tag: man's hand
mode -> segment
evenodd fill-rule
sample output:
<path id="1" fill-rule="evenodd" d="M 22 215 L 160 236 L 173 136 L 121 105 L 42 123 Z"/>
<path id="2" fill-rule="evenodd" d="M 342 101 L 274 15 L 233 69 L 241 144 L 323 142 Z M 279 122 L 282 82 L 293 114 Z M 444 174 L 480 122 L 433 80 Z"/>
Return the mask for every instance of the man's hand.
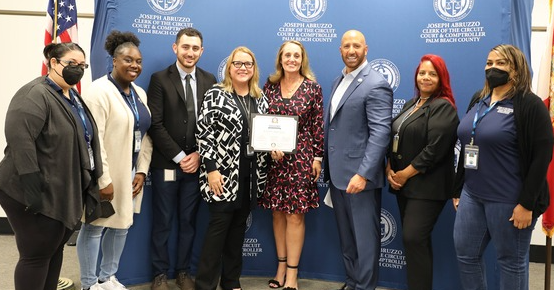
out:
<path id="1" fill-rule="evenodd" d="M 198 169 L 200 165 L 200 158 L 199 153 L 195 152 L 189 154 L 180 161 L 179 164 L 183 172 L 188 173 L 195 173 Z"/>
<path id="2" fill-rule="evenodd" d="M 358 174 L 355 174 L 351 179 L 347 187 L 346 192 L 347 193 L 351 194 L 355 194 L 361 192 L 365 187 L 367 182 L 365 178 Z"/>

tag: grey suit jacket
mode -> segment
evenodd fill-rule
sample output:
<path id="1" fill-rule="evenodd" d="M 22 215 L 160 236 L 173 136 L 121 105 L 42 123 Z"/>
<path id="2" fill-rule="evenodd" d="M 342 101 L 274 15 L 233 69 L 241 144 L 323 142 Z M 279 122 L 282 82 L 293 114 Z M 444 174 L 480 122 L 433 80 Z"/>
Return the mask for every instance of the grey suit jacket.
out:
<path id="1" fill-rule="evenodd" d="M 346 91 L 338 105 L 333 119 L 330 119 L 329 105 L 325 109 L 324 115 L 325 123 L 325 148 L 324 163 L 325 173 L 324 180 L 330 180 L 337 189 L 345 190 L 351 178 L 357 173 L 367 179 L 366 190 L 384 187 L 384 158 L 388 147 L 391 128 L 391 119 L 393 99 L 393 92 L 389 85 L 382 75 L 368 65 L 359 72 Z M 342 78 L 338 77 L 334 82 L 330 96 L 332 97 Z"/>
<path id="2" fill-rule="evenodd" d="M 151 126 L 148 132 L 153 142 L 153 149 L 151 167 L 162 169 L 178 169 L 179 165 L 172 160 L 181 151 L 188 151 L 185 149 L 187 130 L 186 122 L 187 118 L 187 112 L 185 98 L 185 93 L 176 64 L 175 62 L 167 68 L 152 75 L 148 89 L 148 106 L 151 112 L 152 118 Z M 203 100 L 205 92 L 209 89 L 216 83 L 216 79 L 214 75 L 196 66 L 197 92 L 196 90 L 197 101 L 201 104 Z"/>

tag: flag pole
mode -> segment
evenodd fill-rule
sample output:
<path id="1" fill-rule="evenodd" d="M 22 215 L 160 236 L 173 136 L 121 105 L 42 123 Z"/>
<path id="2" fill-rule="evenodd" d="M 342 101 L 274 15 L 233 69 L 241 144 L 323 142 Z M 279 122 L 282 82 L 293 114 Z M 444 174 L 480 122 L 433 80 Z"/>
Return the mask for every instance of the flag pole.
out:
<path id="1" fill-rule="evenodd" d="M 545 282 L 544 287 L 545 290 L 549 290 L 551 289 L 550 285 L 551 277 L 551 273 L 552 253 L 552 238 L 547 235 L 546 238 L 546 251 L 545 272 Z"/>
<path id="2" fill-rule="evenodd" d="M 58 16 L 57 18 L 58 10 L 58 0 L 54 0 L 54 13 L 53 17 L 54 23 L 53 21 L 52 36 L 53 36 L 52 43 L 57 43 L 57 22 Z"/>

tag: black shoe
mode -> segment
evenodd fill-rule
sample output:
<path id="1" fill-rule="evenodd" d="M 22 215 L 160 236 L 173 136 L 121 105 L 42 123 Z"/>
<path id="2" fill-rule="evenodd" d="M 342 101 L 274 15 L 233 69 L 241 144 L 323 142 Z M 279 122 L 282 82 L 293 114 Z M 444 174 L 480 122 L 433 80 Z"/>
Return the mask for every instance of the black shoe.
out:
<path id="1" fill-rule="evenodd" d="M 290 266 L 287 262 L 287 268 L 290 269 L 296 269 L 296 270 L 298 269 L 298 265 L 294 266 Z M 285 290 L 297 290 L 297 288 L 292 287 L 288 287 L 288 286 L 282 289 Z"/>
<path id="2" fill-rule="evenodd" d="M 355 289 L 348 287 L 350 286 L 347 286 L 346 282 L 342 287 L 337 290 L 353 290 Z"/>
<path id="3" fill-rule="evenodd" d="M 69 240 L 67 241 L 66 245 L 69 246 L 76 246 L 76 243 L 79 231 L 78 230 L 74 232 L 71 236 Z"/>
<path id="4" fill-rule="evenodd" d="M 278 280 L 274 279 L 270 279 L 268 282 L 268 287 L 272 289 L 276 289 L 281 288 L 283 287 L 286 281 L 286 273 L 282 285 Z M 287 261 L 287 257 L 278 257 L 278 263 L 286 263 Z"/>

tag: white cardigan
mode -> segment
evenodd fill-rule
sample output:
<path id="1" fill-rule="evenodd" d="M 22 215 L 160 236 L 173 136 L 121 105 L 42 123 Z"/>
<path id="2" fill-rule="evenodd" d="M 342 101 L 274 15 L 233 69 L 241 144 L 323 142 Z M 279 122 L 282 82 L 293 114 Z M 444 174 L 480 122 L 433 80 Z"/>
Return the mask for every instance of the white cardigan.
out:
<path id="1" fill-rule="evenodd" d="M 113 182 L 114 194 L 112 204 L 115 210 L 115 214 L 108 218 L 101 218 L 94 221 L 92 225 L 123 229 L 129 228 L 133 222 L 133 214 L 140 212 L 143 193 L 142 190 L 133 200 L 132 193 L 132 157 L 134 130 L 134 115 L 116 86 L 105 76 L 93 81 L 87 92 L 82 97 L 89 108 L 97 124 L 102 158 L 103 174 L 99 179 L 99 186 L 101 190 Z M 148 174 L 152 151 L 152 142 L 150 136 L 144 135 L 136 165 L 136 173 Z M 148 110 L 146 92 L 141 88 L 133 83 L 133 87 L 138 94 L 138 99 Z"/>

